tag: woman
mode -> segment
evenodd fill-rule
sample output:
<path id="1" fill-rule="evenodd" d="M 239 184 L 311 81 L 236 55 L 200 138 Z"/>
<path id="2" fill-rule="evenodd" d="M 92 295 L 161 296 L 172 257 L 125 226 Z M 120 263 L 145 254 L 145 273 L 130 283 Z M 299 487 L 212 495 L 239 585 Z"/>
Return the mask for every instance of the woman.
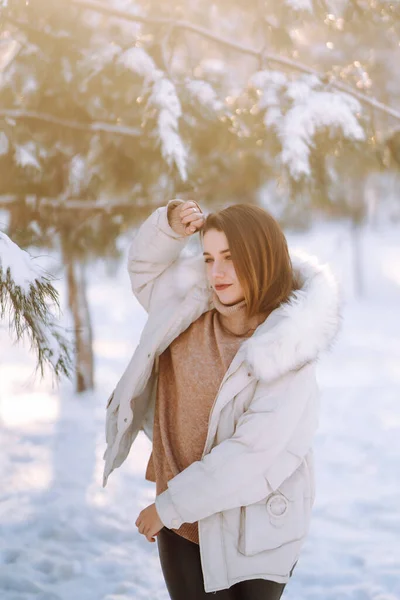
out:
<path id="1" fill-rule="evenodd" d="M 156 483 L 156 502 L 142 510 L 135 524 L 149 542 L 157 541 L 162 571 L 172 600 L 205 598 L 210 592 L 223 599 L 279 600 L 298 559 L 308 531 L 315 496 L 312 441 L 318 424 L 319 395 L 314 370 L 319 354 L 333 342 L 339 326 L 339 303 L 337 285 L 328 268 L 303 255 L 289 254 L 284 234 L 275 220 L 263 209 L 250 205 L 233 205 L 205 217 L 197 203 L 174 200 L 156 211 L 142 224 L 130 248 L 128 266 L 134 294 L 148 313 L 148 319 L 132 359 L 107 403 L 105 468 L 103 487 L 110 473 L 124 461 L 138 432 L 142 429 L 154 443 L 145 478 Z M 188 237 L 200 230 L 203 254 L 188 256 L 182 252 Z"/>

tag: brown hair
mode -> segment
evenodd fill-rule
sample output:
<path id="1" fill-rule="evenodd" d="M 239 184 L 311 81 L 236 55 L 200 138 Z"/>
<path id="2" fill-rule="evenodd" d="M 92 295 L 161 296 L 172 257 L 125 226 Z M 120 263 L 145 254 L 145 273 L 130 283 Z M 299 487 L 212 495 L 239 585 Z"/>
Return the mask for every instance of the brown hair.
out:
<path id="1" fill-rule="evenodd" d="M 213 213 L 208 214 L 201 230 L 201 240 L 208 230 L 213 229 L 224 232 L 226 236 L 237 276 L 243 290 L 249 317 L 265 312 L 270 312 L 286 301 L 296 286 L 286 239 L 281 227 L 271 214 L 260 207 L 249 204 L 234 204 Z"/>

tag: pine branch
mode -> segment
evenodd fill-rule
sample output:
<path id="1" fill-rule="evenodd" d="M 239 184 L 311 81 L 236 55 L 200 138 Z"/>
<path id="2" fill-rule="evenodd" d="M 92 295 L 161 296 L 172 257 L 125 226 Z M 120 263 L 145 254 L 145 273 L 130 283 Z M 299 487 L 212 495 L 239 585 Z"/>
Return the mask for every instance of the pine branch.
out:
<path id="1" fill-rule="evenodd" d="M 32 207 L 32 205 L 37 209 L 44 207 L 52 208 L 71 210 L 81 210 L 79 209 L 89 210 L 110 211 L 117 208 L 133 207 L 135 205 L 133 201 L 125 201 L 99 200 L 71 199 L 66 199 L 39 197 L 32 195 L 20 196 L 22 195 L 0 195 L 0 208 L 4 208 L 23 201 L 28 205 Z"/>
<path id="2" fill-rule="evenodd" d="M 264 62 L 271 62 L 283 65 L 292 69 L 306 73 L 315 75 L 323 81 L 327 80 L 327 75 L 298 61 L 275 54 L 276 53 L 265 52 L 263 48 L 259 50 L 255 48 L 241 44 L 217 35 L 206 29 L 186 21 L 181 20 L 177 21 L 167 18 L 154 18 L 135 14 L 109 7 L 98 2 L 89 0 L 72 0 L 72 4 L 78 7 L 95 11 L 129 21 L 145 23 L 155 25 L 163 25 L 177 29 L 184 29 L 244 54 L 250 55 Z M 333 78 L 328 78 L 329 85 L 352 96 L 357 98 L 361 102 L 397 119 L 400 120 L 400 111 L 396 110 L 374 98 L 365 95 L 348 85 Z"/>
<path id="3" fill-rule="evenodd" d="M 59 298 L 57 290 L 53 287 L 47 275 L 35 273 L 36 269 L 29 273 L 29 282 L 26 278 L 27 262 L 22 250 L 13 244 L 5 234 L 1 232 L 0 239 L 5 245 L 5 258 L 9 261 L 13 254 L 22 258 L 18 266 L 23 273 L 24 285 L 19 280 L 15 280 L 11 267 L 3 263 L 0 253 L 0 318 L 3 319 L 8 311 L 8 318 L 11 335 L 16 336 L 17 341 L 26 335 L 37 358 L 36 370 L 40 369 L 43 377 L 45 363 L 50 366 L 57 378 L 63 375 L 71 377 L 71 360 L 69 343 L 64 337 L 49 306 L 49 302 L 59 308 Z"/>
<path id="4" fill-rule="evenodd" d="M 0 109 L 0 117 L 6 117 L 14 119 L 30 119 L 42 121 L 62 126 L 83 131 L 100 132 L 110 133 L 122 135 L 129 137 L 139 137 L 142 133 L 141 129 L 127 126 L 114 125 L 110 123 L 100 122 L 85 123 L 66 119 L 52 115 L 35 111 L 19 109 Z"/>

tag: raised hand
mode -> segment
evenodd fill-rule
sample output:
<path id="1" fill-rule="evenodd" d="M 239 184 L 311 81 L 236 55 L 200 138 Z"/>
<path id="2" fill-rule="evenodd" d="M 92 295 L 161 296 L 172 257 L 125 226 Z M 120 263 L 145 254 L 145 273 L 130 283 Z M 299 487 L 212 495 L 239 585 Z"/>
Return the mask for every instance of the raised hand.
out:
<path id="1" fill-rule="evenodd" d="M 205 222 L 205 216 L 202 212 L 200 206 L 194 201 L 181 201 L 175 205 L 171 204 L 168 211 L 168 220 L 171 227 L 174 231 L 180 235 L 185 236 L 191 235 L 200 230 Z"/>

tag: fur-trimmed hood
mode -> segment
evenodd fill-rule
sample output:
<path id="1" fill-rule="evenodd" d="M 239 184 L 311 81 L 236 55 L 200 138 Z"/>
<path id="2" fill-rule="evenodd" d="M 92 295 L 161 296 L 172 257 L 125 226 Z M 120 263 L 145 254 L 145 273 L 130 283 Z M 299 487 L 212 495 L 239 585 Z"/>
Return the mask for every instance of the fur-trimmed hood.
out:
<path id="1" fill-rule="evenodd" d="M 258 327 L 253 336 L 243 343 L 247 361 L 254 370 L 256 376 L 268 381 L 318 358 L 319 354 L 331 347 L 338 332 L 341 320 L 339 288 L 331 270 L 327 265 L 320 264 L 315 257 L 299 252 L 290 252 L 294 272 L 300 288 L 292 293 L 288 301 L 282 304 Z"/>
<path id="2" fill-rule="evenodd" d="M 341 320 L 340 309 L 341 300 L 338 284 L 329 266 L 320 263 L 316 257 L 297 250 L 291 250 L 290 255 L 295 276 L 300 288 L 293 292 L 288 300 L 271 313 L 265 321 L 258 326 L 253 335 L 242 343 L 240 351 L 244 353 L 244 358 L 257 378 L 269 381 L 318 358 L 319 354 L 331 347 L 339 330 Z M 200 255 L 187 255 L 175 272 L 175 286 L 183 298 L 193 285 L 201 292 L 209 295 L 210 304 L 212 295 L 206 278 L 204 260 Z"/>

